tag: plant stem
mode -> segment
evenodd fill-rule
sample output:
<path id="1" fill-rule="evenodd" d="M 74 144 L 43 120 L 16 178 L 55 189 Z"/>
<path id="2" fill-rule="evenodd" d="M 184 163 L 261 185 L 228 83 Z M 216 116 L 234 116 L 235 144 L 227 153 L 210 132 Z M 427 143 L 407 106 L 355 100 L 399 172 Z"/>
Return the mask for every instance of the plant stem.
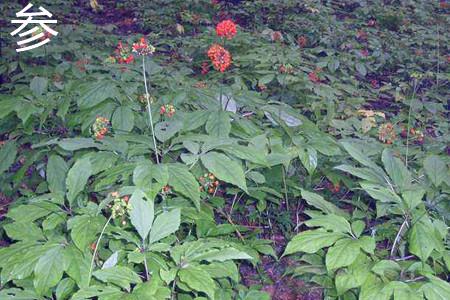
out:
<path id="1" fill-rule="evenodd" d="M 176 282 L 176 278 L 175 276 L 173 283 L 172 282 L 171 295 L 171 300 L 175 300 L 175 292 Z"/>
<path id="2" fill-rule="evenodd" d="M 147 262 L 145 254 L 145 242 L 143 239 L 142 244 L 142 249 L 144 256 L 144 260 L 145 276 L 147 281 L 149 281 L 149 274 Z"/>
<path id="3" fill-rule="evenodd" d="M 401 226 L 400 227 L 398 232 L 396 236 L 390 252 L 390 256 L 393 257 L 397 247 L 396 247 L 402 238 L 402 237 L 404 234 L 404 229 L 405 227 L 408 228 L 408 217 L 405 217 L 405 218 Z"/>
<path id="4" fill-rule="evenodd" d="M 405 161 L 405 165 L 407 169 L 408 167 L 408 163 L 409 145 L 410 125 L 410 122 L 412 110 L 412 103 L 415 97 L 416 90 L 417 86 L 417 79 L 414 79 L 414 82 L 413 91 L 409 105 L 408 120 L 407 129 L 406 146 Z"/>
<path id="5" fill-rule="evenodd" d="M 143 70 L 144 83 L 146 95 L 145 96 L 147 103 L 147 108 L 152 137 L 153 142 L 154 146 L 156 159 L 158 165 L 160 163 L 159 158 L 158 150 L 155 136 L 154 131 L 152 115 L 151 106 L 149 97 L 150 97 L 148 90 L 147 83 L 146 75 L 145 62 L 145 56 L 143 56 L 142 66 Z"/>
<path id="6" fill-rule="evenodd" d="M 111 215 L 106 222 L 102 230 L 98 239 L 97 239 L 93 255 L 91 261 L 89 273 L 88 280 L 88 286 L 89 286 L 91 279 L 94 265 L 94 261 L 97 254 L 99 244 L 102 238 L 107 226 L 111 220 L 112 219 L 112 215 Z"/>

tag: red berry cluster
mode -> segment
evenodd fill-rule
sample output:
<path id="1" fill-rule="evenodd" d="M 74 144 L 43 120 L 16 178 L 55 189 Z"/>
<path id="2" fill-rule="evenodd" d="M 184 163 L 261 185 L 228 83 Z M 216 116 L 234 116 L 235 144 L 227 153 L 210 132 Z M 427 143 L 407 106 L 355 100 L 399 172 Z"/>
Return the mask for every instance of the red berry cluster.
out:
<path id="1" fill-rule="evenodd" d="M 214 194 L 215 190 L 218 188 L 219 184 L 219 182 L 214 175 L 215 174 L 210 173 L 206 173 L 202 176 L 200 176 L 199 180 L 201 184 L 200 189 L 200 191 L 206 191 L 210 194 Z"/>
<path id="2" fill-rule="evenodd" d="M 164 115 L 170 118 L 174 115 L 176 111 L 175 112 L 175 107 L 172 105 L 166 104 L 162 106 L 161 105 L 160 111 L 160 115 Z"/>
<path id="3" fill-rule="evenodd" d="M 321 81 L 319 77 L 319 75 L 318 75 L 321 70 L 321 68 L 316 68 L 316 69 L 308 74 L 308 77 L 311 82 L 316 83 L 320 83 Z"/>
<path id="4" fill-rule="evenodd" d="M 131 52 L 130 48 L 127 44 L 123 45 L 121 41 L 119 41 L 117 46 L 114 52 L 115 52 L 115 57 L 116 61 L 120 64 L 129 64 L 133 62 L 134 61 L 134 57 Z"/>
<path id="5" fill-rule="evenodd" d="M 281 66 L 280 64 L 279 70 L 278 68 L 279 72 L 279 73 L 284 74 L 292 74 L 294 71 L 294 69 L 292 65 L 288 64 L 282 64 Z"/>
<path id="6" fill-rule="evenodd" d="M 335 184 L 331 182 L 327 182 L 326 186 L 330 192 L 331 192 L 334 194 L 340 193 L 339 192 L 341 188 L 339 183 L 335 183 Z"/>
<path id="7" fill-rule="evenodd" d="M 214 68 L 215 69 L 221 72 L 225 72 L 231 65 L 232 57 L 229 51 L 222 46 L 218 44 L 214 44 L 207 50 L 207 55 L 211 61 Z M 229 20 L 225 20 L 216 25 L 216 33 L 218 37 L 229 39 L 233 38 L 237 32 L 236 25 L 233 21 Z M 202 74 L 206 74 L 208 72 L 204 64 L 202 67 Z"/>
<path id="8" fill-rule="evenodd" d="M 307 38 L 304 36 L 300 36 L 299 38 L 298 36 L 297 43 L 300 48 L 305 48 L 307 45 Z"/>
<path id="9" fill-rule="evenodd" d="M 109 130 L 109 121 L 108 119 L 103 117 L 97 116 L 95 121 L 93 125 L 92 126 L 92 132 L 95 138 L 99 140 L 102 140 Z"/>
<path id="10" fill-rule="evenodd" d="M 389 123 L 382 124 L 379 129 L 378 136 L 379 140 L 387 144 L 391 144 L 396 140 L 397 136 L 392 123 L 388 122 Z"/>
<path id="11" fill-rule="evenodd" d="M 216 32 L 217 36 L 229 39 L 231 39 L 235 36 L 237 32 L 236 25 L 233 21 L 229 20 L 225 20 L 217 24 L 216 28 Z"/>
<path id="12" fill-rule="evenodd" d="M 152 45 L 148 44 L 148 43 L 144 37 L 142 37 L 138 43 L 134 43 L 132 47 L 132 51 L 137 54 L 143 56 L 150 55 L 154 53 L 155 49 Z"/>
<path id="13" fill-rule="evenodd" d="M 217 44 L 213 44 L 210 48 L 207 53 L 208 56 L 211 60 L 214 68 L 220 72 L 224 72 L 230 67 L 232 58 L 231 59 L 231 54 L 224 48 Z"/>
<path id="14" fill-rule="evenodd" d="M 416 144 L 421 145 L 424 143 L 424 133 L 420 130 L 414 128 L 410 128 L 409 133 L 409 138 L 411 138 Z M 401 137 L 404 138 L 408 138 L 408 132 L 406 128 L 403 128 L 400 134 Z"/>

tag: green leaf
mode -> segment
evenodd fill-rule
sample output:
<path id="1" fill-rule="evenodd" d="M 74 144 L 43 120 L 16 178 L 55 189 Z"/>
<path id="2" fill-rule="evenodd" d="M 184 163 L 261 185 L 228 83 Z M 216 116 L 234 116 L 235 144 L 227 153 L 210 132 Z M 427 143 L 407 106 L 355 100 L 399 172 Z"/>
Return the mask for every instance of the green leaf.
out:
<path id="1" fill-rule="evenodd" d="M 119 252 L 117 251 L 116 251 L 103 263 L 102 268 L 103 269 L 105 269 L 113 267 L 116 265 L 117 265 L 118 260 L 118 256 Z"/>
<path id="2" fill-rule="evenodd" d="M 344 217 L 348 216 L 348 214 L 344 211 L 338 208 L 337 206 L 330 202 L 325 200 L 323 197 L 315 193 L 310 192 L 306 190 L 302 189 L 301 192 L 302 198 L 305 199 L 308 204 L 315 207 L 319 209 L 327 214 L 333 214 Z"/>
<path id="3" fill-rule="evenodd" d="M 343 267 L 348 266 L 353 263 L 360 253 L 360 245 L 357 240 L 349 239 L 351 238 L 345 238 L 347 239 L 342 239 L 336 242 L 336 244 L 328 249 L 326 256 L 326 266 L 329 271 L 337 269 Z"/>
<path id="4" fill-rule="evenodd" d="M 338 297 L 339 296 L 343 294 L 347 291 L 353 288 L 360 286 L 360 284 L 353 274 L 346 273 L 342 272 L 338 273 L 337 272 L 335 279 L 335 284 Z"/>
<path id="5" fill-rule="evenodd" d="M 37 96 L 41 96 L 47 89 L 48 82 L 47 78 L 39 77 L 35 77 L 31 80 L 30 84 L 30 88 L 34 95 Z"/>
<path id="6" fill-rule="evenodd" d="M 375 171 L 369 168 L 359 168 L 348 165 L 340 165 L 334 168 L 342 171 L 346 172 L 352 175 L 371 182 L 381 184 L 385 184 L 385 179 L 381 178 L 380 177 Z"/>
<path id="7" fill-rule="evenodd" d="M 419 221 L 414 224 L 410 231 L 409 236 L 409 251 L 420 258 L 424 263 L 428 258 L 434 249 L 438 249 L 442 243 L 442 242 L 438 240 L 436 236 L 434 227 L 429 218 L 424 215 Z"/>
<path id="8" fill-rule="evenodd" d="M 327 67 L 330 71 L 330 72 L 334 73 L 339 67 L 340 63 L 338 59 L 332 58 L 334 59 L 332 59 L 327 63 Z"/>
<path id="9" fill-rule="evenodd" d="M 224 262 L 213 262 L 209 264 L 202 265 L 202 268 L 206 271 L 214 278 L 229 278 L 233 280 L 233 282 L 238 283 L 239 281 L 239 273 L 238 269 L 236 265 L 233 261 L 228 261 Z"/>
<path id="10" fill-rule="evenodd" d="M 226 145 L 220 146 L 215 149 L 219 149 L 231 154 L 237 157 L 245 160 L 251 162 L 261 165 L 265 166 L 268 164 L 266 156 L 264 153 L 253 146 L 245 146 L 233 144 L 231 145 Z"/>
<path id="11" fill-rule="evenodd" d="M 424 294 L 427 300 L 447 300 L 449 299 L 450 291 L 450 284 L 447 282 L 439 278 L 432 276 L 430 276 L 430 282 L 427 283 L 422 286 L 420 290 L 423 291 Z"/>
<path id="12" fill-rule="evenodd" d="M 363 153 L 362 154 L 361 150 L 354 146 L 354 144 L 349 142 L 341 142 L 342 145 L 345 149 L 352 157 L 353 158 L 361 164 L 370 168 L 376 171 L 379 176 L 380 174 L 383 179 L 385 175 L 381 168 L 376 165 L 372 160 Z"/>
<path id="13" fill-rule="evenodd" d="M 397 278 L 399 274 L 401 271 L 401 267 L 395 261 L 389 260 L 381 260 L 374 265 L 371 270 L 374 273 L 384 278 L 392 279 Z"/>
<path id="14" fill-rule="evenodd" d="M 216 249 L 212 249 L 205 252 L 197 255 L 197 254 L 193 256 L 188 259 L 190 262 L 195 261 L 199 262 L 202 261 L 206 261 L 210 262 L 215 261 L 224 262 L 230 260 L 247 259 L 251 260 L 253 258 L 245 252 L 236 249 L 232 247 L 226 247 L 224 248 Z"/>
<path id="15" fill-rule="evenodd" d="M 76 197 L 80 192 L 84 190 L 86 184 L 90 176 L 92 175 L 91 164 L 89 159 L 85 158 L 86 159 L 81 159 L 77 160 L 67 173 L 66 184 L 68 192 L 67 193 L 67 198 L 72 205 Z"/>
<path id="16" fill-rule="evenodd" d="M 356 69 L 361 76 L 365 77 L 367 74 L 367 70 L 364 64 L 360 63 L 356 63 L 355 66 Z"/>
<path id="17" fill-rule="evenodd" d="M 63 158 L 57 155 L 51 155 L 48 160 L 46 172 L 47 182 L 48 182 L 49 190 L 54 193 L 61 192 L 64 194 L 66 193 L 66 175 L 69 169 L 67 164 Z"/>
<path id="18" fill-rule="evenodd" d="M 294 237 L 288 244 L 283 255 L 283 256 L 294 253 L 299 252 L 314 253 L 321 249 L 325 247 L 329 247 L 337 241 L 347 236 L 339 233 L 325 231 L 322 229 L 317 229 L 315 230 L 310 230 L 302 232 Z"/>
<path id="19" fill-rule="evenodd" d="M 123 296 L 123 292 L 121 292 L 118 288 L 110 286 L 91 286 L 82 289 L 75 293 L 70 299 L 71 300 L 82 300 L 91 299 L 94 297 L 104 297 L 106 298 L 97 298 L 100 299 L 108 299 L 107 297 L 112 297 L 110 298 L 109 299 L 121 299 Z"/>
<path id="20" fill-rule="evenodd" d="M 258 83 L 262 85 L 265 85 L 271 82 L 275 77 L 275 75 L 273 74 L 267 74 L 258 79 Z"/>
<path id="21" fill-rule="evenodd" d="M 10 166 L 14 163 L 17 153 L 17 148 L 15 142 L 11 141 L 10 141 L 1 146 L 0 149 L 0 174 L 9 169 Z"/>
<path id="22" fill-rule="evenodd" d="M 199 185 L 196 179 L 185 165 L 177 163 L 169 164 L 168 167 L 169 177 L 168 184 L 173 187 L 173 189 L 193 201 L 194 204 L 197 209 L 200 209 L 200 196 Z"/>
<path id="23" fill-rule="evenodd" d="M 155 135 L 158 140 L 162 142 L 165 142 L 172 138 L 173 136 L 183 128 L 183 124 L 181 121 L 177 120 L 173 120 L 169 121 L 166 121 L 160 122 L 155 125 Z"/>
<path id="24" fill-rule="evenodd" d="M 97 148 L 99 144 L 95 143 L 94 139 L 88 138 L 66 138 L 56 143 L 63 149 L 69 151 L 73 151 L 81 149 L 92 148 Z"/>
<path id="25" fill-rule="evenodd" d="M 359 183 L 361 186 L 371 197 L 384 203 L 391 203 L 402 204 L 402 199 L 395 193 L 392 190 L 376 184 L 372 184 L 364 182 Z"/>
<path id="26" fill-rule="evenodd" d="M 241 165 L 227 157 L 226 155 L 220 153 L 214 152 L 209 152 L 206 154 L 201 156 L 201 160 L 204 166 L 212 173 L 218 178 L 223 181 L 233 184 L 239 187 L 243 190 L 248 193 L 247 187 L 244 174 Z"/>
<path id="27" fill-rule="evenodd" d="M 430 155 L 425 158 L 424 162 L 424 166 L 425 172 L 431 181 L 435 186 L 439 186 L 444 180 L 448 175 L 448 171 L 445 162 L 439 157 L 435 155 Z"/>
<path id="28" fill-rule="evenodd" d="M 34 278 L 33 283 L 37 293 L 40 295 L 46 294 L 49 289 L 57 285 L 61 279 L 63 274 L 64 268 L 62 249 L 60 246 L 48 250 L 39 260 L 36 265 L 34 269 Z"/>
<path id="29" fill-rule="evenodd" d="M 45 216 L 46 216 L 53 212 L 48 207 L 44 206 L 40 207 L 38 202 L 33 204 L 28 204 L 20 205 L 10 209 L 7 215 L 8 217 L 13 219 L 18 222 L 24 222 L 22 223 L 32 222 Z"/>
<path id="30" fill-rule="evenodd" d="M 228 113 L 224 111 L 220 110 L 220 111 L 211 111 L 207 122 L 206 123 L 206 130 L 209 135 L 216 137 L 228 137 L 230 132 L 231 128 L 230 118 Z"/>
<path id="31" fill-rule="evenodd" d="M 362 233 L 366 226 L 364 221 L 360 220 L 355 220 L 351 225 L 352 230 L 356 237 L 359 237 Z"/>
<path id="32" fill-rule="evenodd" d="M 148 201 L 144 200 L 145 194 L 140 190 L 136 190 L 132 195 L 130 199 L 131 210 L 130 215 L 130 220 L 133 225 L 143 240 L 145 240 L 149 233 L 152 226 L 153 221 L 154 217 L 154 204 L 152 200 Z"/>
<path id="33" fill-rule="evenodd" d="M 5 300 L 34 300 L 41 299 L 41 297 L 31 290 L 24 290 L 17 288 L 5 288 L 7 289 L 2 289 L 0 292 L 0 299 Z"/>
<path id="34" fill-rule="evenodd" d="M 175 209 L 169 212 L 164 212 L 156 217 L 156 218 L 151 229 L 150 236 L 150 244 L 154 243 L 164 238 L 177 231 L 180 225 L 181 212 L 180 209 Z"/>
<path id="35" fill-rule="evenodd" d="M 179 271 L 178 274 L 180 281 L 184 283 L 192 289 L 196 291 L 203 292 L 207 294 L 211 299 L 215 299 L 214 293 L 215 295 L 216 285 L 214 281 L 209 274 L 204 270 L 197 266 L 189 266 L 186 268 L 184 268 Z"/>
<path id="36" fill-rule="evenodd" d="M 425 189 L 418 189 L 414 190 L 409 190 L 405 191 L 402 193 L 402 197 L 407 207 L 411 210 L 412 210 L 416 207 L 422 203 L 422 198 L 424 197 L 425 193 Z"/>
<path id="37" fill-rule="evenodd" d="M 56 289 L 55 293 L 58 300 L 64 300 L 69 298 L 69 296 L 74 294 L 74 292 L 76 285 L 75 281 L 70 278 L 63 278 L 59 283 Z"/>
<path id="38" fill-rule="evenodd" d="M 94 83 L 90 83 L 82 87 L 81 90 L 80 96 L 77 100 L 78 106 L 82 109 L 87 109 L 97 105 L 98 104 L 109 98 L 113 98 L 114 96 L 119 95 L 117 89 L 114 83 L 110 81 L 95 81 Z"/>
<path id="39" fill-rule="evenodd" d="M 115 266 L 110 268 L 97 270 L 93 274 L 93 276 L 102 281 L 106 283 L 111 283 L 119 286 L 129 291 L 131 283 L 141 283 L 142 281 L 138 274 L 137 275 L 134 271 L 127 267 L 121 266 Z"/>
<path id="40" fill-rule="evenodd" d="M 309 227 L 323 227 L 324 229 L 342 233 L 347 233 L 351 234 L 352 233 L 350 224 L 344 217 L 335 215 L 333 214 L 327 214 L 329 215 L 315 216 L 310 220 L 306 221 L 305 224 Z"/>
<path id="41" fill-rule="evenodd" d="M 42 231 L 35 223 L 31 222 L 13 222 L 15 223 L 10 223 L 3 226 L 3 228 L 6 232 L 9 237 L 14 240 L 24 240 L 22 241 L 31 240 L 40 240 L 44 239 Z"/>
<path id="42" fill-rule="evenodd" d="M 304 149 L 299 149 L 299 157 L 302 164 L 308 172 L 309 176 L 310 175 L 314 174 L 314 172 L 317 166 L 317 160 L 318 160 L 317 156 L 317 152 L 314 148 L 308 147 Z"/>
<path id="43" fill-rule="evenodd" d="M 393 155 L 392 151 L 388 149 L 384 149 L 382 156 L 382 160 L 385 169 L 389 176 L 401 192 L 410 186 L 412 178 L 410 173 L 403 162 L 398 158 Z"/>
<path id="44" fill-rule="evenodd" d="M 134 115 L 132 110 L 127 106 L 120 106 L 115 110 L 113 115 L 112 118 L 112 126 L 114 130 L 116 130 L 128 132 L 132 130 L 134 126 Z"/>
<path id="45" fill-rule="evenodd" d="M 69 220 L 68 224 L 68 228 L 71 229 L 71 237 L 77 247 L 82 251 L 87 251 L 89 244 L 93 242 L 96 238 L 96 234 L 100 232 L 105 222 L 105 218 L 100 216 L 92 217 L 88 215 L 80 215 L 82 216 L 77 216 Z"/>
<path id="46" fill-rule="evenodd" d="M 145 192 L 150 191 L 151 193 L 156 195 L 160 191 L 163 186 L 168 184 L 169 176 L 168 168 L 166 164 L 155 165 L 147 162 L 143 162 L 138 165 L 134 170 L 133 175 L 133 181 L 135 185 Z M 157 182 L 155 184 L 154 180 Z"/>

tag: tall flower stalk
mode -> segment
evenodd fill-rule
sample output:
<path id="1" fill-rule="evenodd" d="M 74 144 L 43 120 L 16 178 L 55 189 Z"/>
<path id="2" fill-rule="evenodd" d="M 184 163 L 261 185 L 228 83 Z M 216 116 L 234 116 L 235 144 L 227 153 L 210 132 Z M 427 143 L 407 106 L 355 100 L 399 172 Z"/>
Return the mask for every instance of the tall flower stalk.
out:
<path id="1" fill-rule="evenodd" d="M 155 153 L 157 164 L 159 164 L 160 163 L 156 139 L 155 137 L 153 121 L 151 105 L 150 100 L 150 95 L 148 91 L 147 81 L 146 77 L 145 60 L 145 56 L 143 56 L 142 66 L 143 70 L 144 83 L 145 89 L 145 97 L 147 104 L 147 109 L 151 131 L 152 137 Z"/>
<path id="2" fill-rule="evenodd" d="M 144 82 L 145 90 L 145 96 L 150 126 L 154 148 L 156 159 L 158 165 L 160 163 L 159 156 L 155 134 L 153 122 L 152 112 L 150 99 L 150 95 L 148 89 L 146 74 L 145 61 L 145 57 L 154 53 L 155 49 L 152 45 L 148 44 L 145 38 L 141 38 L 139 42 L 133 44 L 133 52 L 137 53 L 138 55 L 142 56 L 142 66 Z"/>

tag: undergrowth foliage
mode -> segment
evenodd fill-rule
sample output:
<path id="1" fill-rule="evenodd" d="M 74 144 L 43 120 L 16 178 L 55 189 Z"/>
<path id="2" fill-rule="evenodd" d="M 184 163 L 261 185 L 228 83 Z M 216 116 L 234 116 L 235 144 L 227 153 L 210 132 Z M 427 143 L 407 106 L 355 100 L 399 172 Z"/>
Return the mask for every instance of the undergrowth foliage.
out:
<path id="1" fill-rule="evenodd" d="M 132 11 L 136 28 L 149 34 L 118 35 L 112 25 L 58 23 L 58 35 L 48 45 L 17 55 L 9 36 L 1 56 L 0 139 L 0 299 L 183 299 L 284 299 L 266 287 L 272 283 L 261 275 L 259 283 L 244 284 L 240 265 L 251 266 L 261 273 L 260 266 L 267 258 L 290 265 L 282 276 L 302 279 L 310 287 L 321 286 L 323 299 L 419 299 L 438 300 L 449 299 L 450 248 L 448 242 L 448 224 L 450 217 L 450 190 L 448 117 L 449 59 L 448 7 L 428 0 L 382 5 L 380 1 L 331 2 L 303 1 L 171 1 L 139 1 Z M 128 0 L 102 6 L 95 1 L 89 2 L 96 16 L 109 9 L 120 12 L 131 5 Z M 0 7 L 5 16 L 20 10 L 17 4 L 4 3 Z M 56 4 L 44 3 L 56 15 L 70 15 Z M 274 237 L 283 235 L 287 242 L 279 244 Z M 8 36 L 8 26 L 2 26 L 2 36 Z"/>

